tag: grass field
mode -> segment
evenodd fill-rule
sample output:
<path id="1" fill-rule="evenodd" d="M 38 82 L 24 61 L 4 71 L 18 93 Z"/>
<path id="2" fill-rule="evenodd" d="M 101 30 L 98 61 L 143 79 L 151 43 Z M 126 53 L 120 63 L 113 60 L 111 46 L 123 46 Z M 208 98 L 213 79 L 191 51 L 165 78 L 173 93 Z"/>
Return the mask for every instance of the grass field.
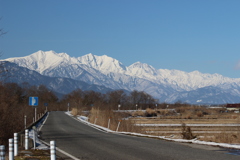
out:
<path id="1" fill-rule="evenodd" d="M 197 107 L 198 108 L 186 108 L 167 110 L 153 110 L 148 112 L 155 112 L 154 117 L 134 117 L 130 118 L 130 121 L 137 126 L 141 127 L 141 133 L 160 136 L 165 136 L 173 138 L 183 138 L 183 135 L 186 131 L 186 126 L 188 129 L 188 134 L 192 134 L 192 137 L 196 137 L 200 140 L 217 142 L 226 143 L 240 143 L 240 114 L 236 113 L 223 111 L 219 109 L 209 109 Z"/>
<path id="2" fill-rule="evenodd" d="M 181 138 L 188 139 L 196 138 L 199 140 L 215 142 L 236 144 L 240 144 L 240 113 L 236 113 L 227 111 L 226 108 L 210 108 L 195 106 L 196 107 L 188 106 L 183 106 L 185 107 L 180 107 L 164 109 L 152 109 L 148 108 L 145 110 L 125 110 L 119 111 L 105 110 L 101 110 L 94 108 L 88 114 L 89 122 L 106 127 L 112 130 L 116 130 L 119 123 L 121 120 L 121 124 L 119 128 L 119 131 L 140 133 L 144 134 L 160 136 L 164 136 L 177 139 Z"/>

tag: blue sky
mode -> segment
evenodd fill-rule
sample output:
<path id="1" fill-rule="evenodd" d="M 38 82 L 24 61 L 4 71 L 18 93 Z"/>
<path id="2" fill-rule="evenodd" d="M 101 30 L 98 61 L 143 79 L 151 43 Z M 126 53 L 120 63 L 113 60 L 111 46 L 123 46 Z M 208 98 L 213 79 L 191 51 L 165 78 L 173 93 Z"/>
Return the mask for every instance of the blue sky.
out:
<path id="1" fill-rule="evenodd" d="M 3 54 L 0 59 L 12 57 L 19 57 L 28 55 L 40 50 L 46 51 L 53 50 L 58 53 L 65 52 L 74 57 L 78 57 L 90 53 L 97 55 L 107 55 L 118 60 L 127 66 L 138 61 L 149 64 L 158 69 L 175 69 L 189 72 L 197 70 L 203 73 L 216 73 L 233 78 L 240 78 L 240 23 L 239 19 L 240 13 L 240 0 L 21 0 L 0 0 L 0 27 L 9 32 L 0 38 L 0 50 Z"/>

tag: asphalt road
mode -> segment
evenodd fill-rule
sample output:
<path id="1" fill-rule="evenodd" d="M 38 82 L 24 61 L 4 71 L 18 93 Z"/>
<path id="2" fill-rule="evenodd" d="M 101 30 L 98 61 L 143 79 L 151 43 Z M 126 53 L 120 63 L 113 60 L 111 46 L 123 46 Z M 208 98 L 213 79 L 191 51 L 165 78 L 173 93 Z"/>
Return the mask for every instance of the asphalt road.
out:
<path id="1" fill-rule="evenodd" d="M 42 137 L 47 143 L 51 140 L 55 140 L 57 147 L 74 156 L 82 160 L 158 160 L 156 159 L 163 160 L 239 160 L 240 156 L 227 154 L 227 152 L 222 151 L 218 148 L 199 145 L 182 144 L 180 143 L 148 138 L 131 136 L 118 134 L 109 133 L 105 133 L 90 127 L 70 117 L 63 112 L 50 112 L 50 113 L 46 122 L 42 128 Z"/>

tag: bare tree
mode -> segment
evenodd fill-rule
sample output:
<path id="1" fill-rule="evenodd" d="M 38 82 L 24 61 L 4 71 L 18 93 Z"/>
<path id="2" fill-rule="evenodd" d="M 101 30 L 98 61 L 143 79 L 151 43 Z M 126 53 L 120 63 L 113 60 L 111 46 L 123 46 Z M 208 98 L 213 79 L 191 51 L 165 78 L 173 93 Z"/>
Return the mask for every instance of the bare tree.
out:
<path id="1" fill-rule="evenodd" d="M 3 35 L 7 33 L 2 29 L 0 29 L 0 36 L 2 36 Z"/>
<path id="2" fill-rule="evenodd" d="M 8 32 L 5 32 L 3 28 L 0 28 L 0 37 L 5 34 Z M 0 20 L 2 19 L 1 17 Z"/>
<path id="3" fill-rule="evenodd" d="M 1 61 L 0 62 L 0 73 L 2 73 L 4 71 L 3 66 L 5 62 Z M 7 33 L 8 32 L 5 32 L 3 28 L 0 28 L 0 37 Z M 0 50 L 0 56 L 1 58 L 2 53 Z M 0 20 L 2 19 L 1 17 Z"/>

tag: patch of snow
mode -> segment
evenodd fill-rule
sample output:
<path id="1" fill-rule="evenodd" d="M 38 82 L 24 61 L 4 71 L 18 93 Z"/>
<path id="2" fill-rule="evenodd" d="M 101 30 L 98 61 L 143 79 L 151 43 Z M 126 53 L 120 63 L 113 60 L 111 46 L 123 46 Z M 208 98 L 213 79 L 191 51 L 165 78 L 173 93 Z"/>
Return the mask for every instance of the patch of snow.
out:
<path id="1" fill-rule="evenodd" d="M 240 124 L 186 124 L 186 126 L 194 127 L 192 126 L 199 127 L 214 127 L 229 126 L 234 126 L 239 127 L 240 125 Z M 177 127 L 182 126 L 182 124 L 134 124 L 137 126 L 156 126 L 154 127 L 158 126 L 159 128 L 159 126 L 164 127 L 172 126 Z"/>

